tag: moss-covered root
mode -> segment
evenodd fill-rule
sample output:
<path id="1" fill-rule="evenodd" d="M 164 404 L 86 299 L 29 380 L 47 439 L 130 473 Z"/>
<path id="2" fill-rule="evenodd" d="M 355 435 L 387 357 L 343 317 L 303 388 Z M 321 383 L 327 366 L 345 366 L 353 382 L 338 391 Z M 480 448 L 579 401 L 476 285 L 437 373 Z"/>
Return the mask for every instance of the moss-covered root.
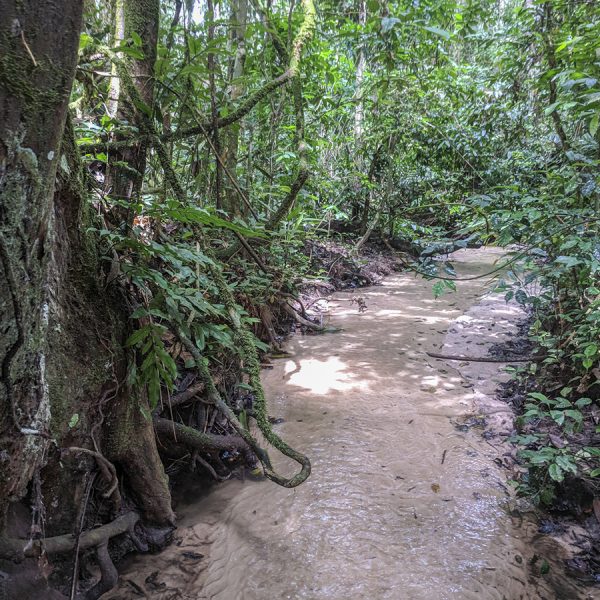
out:
<path id="1" fill-rule="evenodd" d="M 250 447 L 256 455 L 263 466 L 265 470 L 272 468 L 269 456 L 265 450 L 260 447 L 258 443 L 249 432 L 241 423 L 233 411 L 222 398 L 216 387 L 213 379 L 209 371 L 207 362 L 191 339 L 183 332 L 181 328 L 177 328 L 176 333 L 182 343 L 194 359 L 199 375 L 205 386 L 208 398 L 224 415 L 233 426 L 237 433 Z"/>
<path id="2" fill-rule="evenodd" d="M 274 472 L 270 464 L 265 467 L 265 475 L 279 485 L 289 488 L 296 487 L 302 483 L 309 477 L 311 470 L 311 464 L 309 458 L 292 448 L 274 432 L 269 421 L 264 391 L 260 377 L 260 362 L 252 333 L 242 325 L 234 297 L 218 267 L 214 266 L 210 269 L 213 280 L 216 284 L 229 316 L 230 325 L 234 331 L 238 342 L 241 356 L 244 362 L 244 366 L 249 375 L 250 384 L 255 394 L 254 407 L 254 414 L 258 427 L 267 441 L 283 454 L 300 464 L 301 470 L 291 478 L 285 478 Z"/>
<path id="3" fill-rule="evenodd" d="M 255 418 L 258 426 L 267 441 L 278 450 L 301 465 L 301 470 L 291 478 L 284 478 L 269 468 L 265 470 L 265 475 L 274 482 L 284 487 L 291 488 L 298 486 L 310 476 L 311 470 L 310 460 L 303 454 L 292 448 L 273 431 L 268 416 L 264 391 L 260 378 L 260 365 L 256 348 L 250 331 L 241 329 L 236 333 L 241 346 L 246 368 L 249 374 L 250 384 L 255 393 L 254 408 Z"/>
<path id="4" fill-rule="evenodd" d="M 240 328 L 237 334 L 240 339 L 242 351 L 244 356 L 254 355 L 255 360 L 246 360 L 246 364 L 253 367 L 249 377 L 255 393 L 254 413 L 259 428 L 269 443 L 280 451 L 300 464 L 302 468 L 298 474 L 291 478 L 282 477 L 274 471 L 269 457 L 266 451 L 259 446 L 257 442 L 247 429 L 242 425 L 235 414 L 222 398 L 215 386 L 206 362 L 193 342 L 182 330 L 178 329 L 177 334 L 183 344 L 194 358 L 200 376 L 205 384 L 209 399 L 214 402 L 218 409 L 223 413 L 233 426 L 236 431 L 252 449 L 262 464 L 265 476 L 281 486 L 289 488 L 295 487 L 307 479 L 310 474 L 311 467 L 309 459 L 289 446 L 274 433 L 268 418 L 264 393 L 260 379 L 260 366 L 251 333 Z M 220 287 L 224 284 L 231 303 L 233 298 L 220 273 Z M 239 324 L 239 317 L 236 310 L 234 321 Z"/>

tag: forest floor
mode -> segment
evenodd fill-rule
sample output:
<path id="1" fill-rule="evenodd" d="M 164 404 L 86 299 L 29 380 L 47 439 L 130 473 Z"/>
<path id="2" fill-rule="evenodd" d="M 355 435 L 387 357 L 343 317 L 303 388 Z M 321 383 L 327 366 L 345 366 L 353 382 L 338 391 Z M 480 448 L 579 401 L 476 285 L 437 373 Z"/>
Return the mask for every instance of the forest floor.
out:
<path id="1" fill-rule="evenodd" d="M 266 482 L 231 480 L 206 493 L 204 485 L 189 481 L 176 508 L 180 520 L 174 543 L 157 555 L 132 557 L 123 566 L 119 587 L 106 598 L 265 600 L 273 598 L 344 600 L 348 598 L 402 599 L 447 598 L 576 599 L 600 597 L 564 575 L 563 563 L 575 549 L 569 540 L 541 534 L 529 508 L 518 501 L 508 483 L 514 464 L 514 450 L 506 439 L 514 427 L 511 409 L 496 398 L 496 390 L 507 377 L 500 363 L 431 359 L 425 352 L 480 357 L 514 337 L 523 316 L 519 308 L 490 293 L 483 279 L 463 283 L 455 294 L 434 300 L 429 282 L 408 273 L 392 273 L 393 259 L 381 270 L 390 272 L 380 286 L 339 292 L 318 302 L 321 317 L 343 330 L 334 334 L 293 336 L 285 346 L 289 354 L 263 373 L 271 413 L 282 436 L 312 458 L 313 474 L 307 482 L 293 491 Z M 501 254 L 497 249 L 464 250 L 454 254 L 460 276 L 486 273 Z M 279 469 L 292 468 L 283 457 L 273 456 Z M 335 269 L 326 255 L 323 264 Z"/>

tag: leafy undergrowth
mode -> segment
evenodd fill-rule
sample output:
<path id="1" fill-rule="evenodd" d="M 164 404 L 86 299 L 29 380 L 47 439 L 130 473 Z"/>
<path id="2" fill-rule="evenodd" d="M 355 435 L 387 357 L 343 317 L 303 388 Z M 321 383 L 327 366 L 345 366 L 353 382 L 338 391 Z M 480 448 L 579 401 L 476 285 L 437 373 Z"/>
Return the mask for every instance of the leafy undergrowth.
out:
<path id="1" fill-rule="evenodd" d="M 532 501 L 539 510 L 539 533 L 557 536 L 566 534 L 570 544 L 577 549 L 566 562 L 567 572 L 587 583 L 597 583 L 600 578 L 600 482 L 598 478 L 600 465 L 599 434 L 600 413 L 591 398 L 581 392 L 573 394 L 573 388 L 556 378 L 552 380 L 540 376 L 540 371 L 544 373 L 544 359 L 539 363 L 531 363 L 514 371 L 514 377 L 499 389 L 499 398 L 511 405 L 516 415 L 514 435 L 509 439 L 517 449 L 513 483 L 519 495 Z M 530 356 L 539 353 L 540 349 L 528 334 L 534 322 L 532 314 L 519 325 L 519 334 L 507 343 L 491 349 L 493 355 Z"/>

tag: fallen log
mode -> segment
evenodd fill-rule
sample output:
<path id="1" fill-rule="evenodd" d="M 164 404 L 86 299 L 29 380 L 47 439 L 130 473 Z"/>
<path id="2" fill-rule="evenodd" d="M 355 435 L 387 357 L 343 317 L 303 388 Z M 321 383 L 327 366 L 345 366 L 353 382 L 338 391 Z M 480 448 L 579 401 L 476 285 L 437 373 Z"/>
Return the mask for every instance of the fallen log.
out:
<path id="1" fill-rule="evenodd" d="M 454 355 L 447 355 L 429 352 L 426 352 L 427 356 L 438 359 L 472 362 L 508 363 L 515 362 L 528 362 L 539 359 L 544 358 L 544 356 L 540 355 L 521 357 L 473 357 Z"/>

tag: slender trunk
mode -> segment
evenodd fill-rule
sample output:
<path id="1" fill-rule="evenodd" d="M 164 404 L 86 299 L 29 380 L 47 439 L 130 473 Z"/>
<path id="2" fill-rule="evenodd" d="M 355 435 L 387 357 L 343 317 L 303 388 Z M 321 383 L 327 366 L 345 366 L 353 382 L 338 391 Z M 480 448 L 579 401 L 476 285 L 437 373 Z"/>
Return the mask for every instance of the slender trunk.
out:
<path id="1" fill-rule="evenodd" d="M 215 205 L 217 209 L 222 209 L 222 191 L 223 183 L 221 161 L 221 143 L 218 125 L 218 113 L 216 93 L 216 80 L 215 80 L 217 65 L 215 54 L 213 49 L 215 34 L 215 7 L 212 0 L 207 0 L 208 16 L 208 36 L 207 38 L 210 49 L 207 56 L 207 64 L 209 75 L 209 79 L 211 103 L 211 115 L 213 134 L 212 144 L 215 155 Z"/>
<path id="2" fill-rule="evenodd" d="M 114 42 L 116 46 L 136 34 L 140 36 L 143 58 L 125 58 L 142 101 L 151 112 L 154 108 L 154 63 L 156 62 L 159 18 L 159 0 L 116 0 L 115 7 Z M 120 203 L 114 211 L 112 220 L 115 225 L 130 226 L 135 213 L 127 207 L 132 199 L 139 195 L 145 170 L 147 154 L 147 144 L 143 141 L 114 153 L 111 158 L 107 180 L 108 191 L 111 197 Z M 109 112 L 111 116 L 130 123 L 134 122 L 133 112 L 122 92 L 122 85 L 113 66 L 113 75 L 109 92 Z"/>
<path id="3" fill-rule="evenodd" d="M 355 80 L 355 95 L 356 105 L 354 117 L 354 159 L 356 174 L 362 174 L 364 167 L 363 151 L 364 119 L 364 101 L 363 97 L 364 91 L 364 76 L 366 64 L 366 56 L 364 44 L 360 43 L 356 65 Z M 364 234 L 366 230 L 369 209 L 370 192 L 364 189 L 359 176 L 359 180 L 356 181 L 357 198 L 353 207 L 353 219 L 359 219 L 360 223 L 359 231 Z M 358 13 L 359 19 L 358 23 L 362 33 L 366 25 L 367 13 L 366 0 L 359 0 Z"/>
<path id="4" fill-rule="evenodd" d="M 233 0 L 231 10 L 231 48 L 236 50 L 231 69 L 228 99 L 231 104 L 235 104 L 238 99 L 243 96 L 246 88 L 242 81 L 246 57 L 246 50 L 245 41 L 248 7 L 248 0 Z M 239 140 L 242 129 L 242 122 L 238 121 L 229 127 L 224 136 L 225 165 L 232 177 L 238 185 L 237 170 Z M 240 202 L 233 182 L 229 182 L 225 191 L 224 208 L 230 216 L 237 216 L 246 212 Z"/>
<path id="5" fill-rule="evenodd" d="M 362 143 L 364 116 L 363 87 L 364 75 L 366 64 L 366 54 L 364 45 L 362 42 L 359 47 L 355 76 L 355 92 L 356 106 L 354 118 L 354 135 L 356 148 L 360 147 Z M 366 0 L 359 0 L 359 26 L 363 31 L 366 24 L 367 15 Z"/>
<path id="6" fill-rule="evenodd" d="M 127 476 L 130 489 L 137 501 L 146 520 L 158 523 L 170 523 L 175 519 L 171 509 L 168 481 L 158 454 L 154 432 L 151 420 L 144 418 L 142 412 L 149 413 L 145 394 L 137 395 L 127 388 L 124 392 L 128 397 L 114 404 L 107 418 L 110 425 L 105 443 L 108 457 L 121 465 Z M 116 32 L 122 31 L 125 41 L 135 33 L 140 36 L 143 58 L 124 60 L 139 98 L 151 111 L 154 104 L 154 64 L 156 60 L 160 9 L 159 0 L 117 0 Z M 129 201 L 140 192 L 146 164 L 147 146 L 142 142 L 121 151 L 118 158 L 127 167 L 117 167 L 114 172 L 114 197 Z M 136 111 L 121 81 L 119 86 L 118 113 L 120 117 L 134 124 Z M 133 220 L 133 211 L 127 211 L 121 218 L 129 226 Z"/>
<path id="7" fill-rule="evenodd" d="M 542 34 L 544 45 L 544 49 L 548 65 L 552 73 L 548 78 L 549 98 L 550 105 L 555 104 L 558 98 L 558 92 L 556 83 L 554 76 L 558 70 L 558 66 L 552 40 L 551 34 L 553 25 L 552 6 L 551 2 L 545 2 L 543 6 L 544 14 L 544 22 L 542 28 Z M 560 140 L 562 148 L 565 152 L 569 150 L 570 144 L 561 119 L 560 114 L 556 108 L 551 114 L 555 130 Z"/>

